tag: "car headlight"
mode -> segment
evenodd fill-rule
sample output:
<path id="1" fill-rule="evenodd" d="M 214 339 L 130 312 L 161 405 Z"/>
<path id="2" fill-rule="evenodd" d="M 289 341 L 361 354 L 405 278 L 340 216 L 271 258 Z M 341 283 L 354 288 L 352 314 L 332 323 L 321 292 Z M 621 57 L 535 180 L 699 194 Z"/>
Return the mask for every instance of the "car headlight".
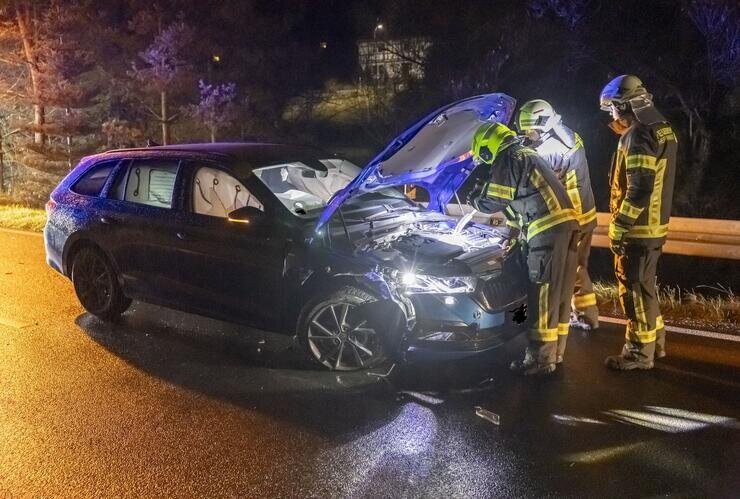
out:
<path id="1" fill-rule="evenodd" d="M 471 293 L 475 290 L 476 282 L 476 277 L 471 276 L 438 277 L 436 276 L 416 274 L 411 272 L 401 273 L 400 280 L 401 284 L 405 293 L 410 294 L 422 294 L 426 293 L 435 294 L 446 294 Z"/>

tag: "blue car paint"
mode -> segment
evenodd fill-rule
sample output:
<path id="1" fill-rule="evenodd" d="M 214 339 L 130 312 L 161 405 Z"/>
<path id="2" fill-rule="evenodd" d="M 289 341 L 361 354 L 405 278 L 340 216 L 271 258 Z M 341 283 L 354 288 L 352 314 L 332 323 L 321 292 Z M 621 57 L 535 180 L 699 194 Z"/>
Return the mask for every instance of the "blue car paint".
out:
<path id="1" fill-rule="evenodd" d="M 58 204 L 45 229 L 45 242 L 47 249 L 47 258 L 51 266 L 68 276 L 71 276 L 71 262 L 66 254 L 76 241 L 83 238 L 94 240 L 101 231 L 109 231 L 110 227 L 100 225 L 100 220 L 105 214 L 113 212 L 125 222 L 124 216 L 151 215 L 152 208 L 104 198 L 112 187 L 113 180 L 130 158 L 155 158 L 162 157 L 184 159 L 196 161 L 213 161 L 214 157 L 201 153 L 148 150 L 127 152 L 117 156 L 104 154 L 86 158 L 72 171 L 52 193 L 52 197 Z M 427 307 L 428 296 L 400 296 L 381 275 L 375 272 L 364 270 L 355 275 L 356 282 L 363 284 L 387 301 L 395 304 L 402 310 L 407 320 L 406 334 L 413 328 L 413 321 L 418 315 L 416 309 L 433 313 L 434 320 L 463 322 L 471 327 L 478 328 L 495 327 L 504 323 L 506 314 L 503 310 L 485 311 L 471 297 L 466 297 L 459 310 L 455 307 Z M 94 164 L 104 160 L 111 160 L 117 157 L 123 159 L 114 170 L 103 188 L 102 197 L 83 196 L 70 191 L 75 182 Z M 183 209 L 184 192 L 180 178 L 175 188 L 179 195 L 173 201 L 174 211 L 158 210 L 155 219 L 165 216 L 170 227 L 187 226 L 192 215 Z M 453 182 L 459 172 L 452 168 L 446 168 L 434 177 L 439 182 Z M 179 308 L 209 315 L 183 299 Z M 337 263 L 336 256 L 329 255 L 332 262 Z M 148 301 L 157 303 L 161 301 L 148 297 Z M 117 267 L 117 259 L 112 257 L 111 262 Z M 513 328 L 505 333 L 507 337 L 514 332 Z M 275 203 L 276 209 L 282 209 L 281 205 Z M 313 233 L 309 225 L 306 233 Z M 164 221 L 151 220 L 154 224 Z M 165 300 L 164 305 L 173 305 Z M 161 246 L 166 247 L 168 243 L 163 242 Z M 332 279 L 338 276 L 326 275 Z M 357 263 L 347 262 L 349 266 Z M 177 244 L 173 237 L 172 244 Z"/>
<path id="2" fill-rule="evenodd" d="M 515 99 L 503 93 L 492 93 L 463 99 L 442 107 L 429 114 L 404 131 L 366 165 L 358 176 L 344 188 L 336 193 L 329 202 L 317 223 L 316 230 L 320 230 L 346 200 L 356 194 L 393 186 L 406 185 L 417 185 L 423 187 L 430 195 L 429 209 L 441 212 L 457 190 L 462 185 L 473 169 L 472 159 L 469 155 L 451 160 L 419 172 L 415 172 L 384 178 L 378 171 L 381 164 L 390 158 L 407 144 L 425 127 L 446 111 L 464 104 L 477 111 L 481 123 L 494 121 L 508 124 L 513 114 L 516 103 Z"/>

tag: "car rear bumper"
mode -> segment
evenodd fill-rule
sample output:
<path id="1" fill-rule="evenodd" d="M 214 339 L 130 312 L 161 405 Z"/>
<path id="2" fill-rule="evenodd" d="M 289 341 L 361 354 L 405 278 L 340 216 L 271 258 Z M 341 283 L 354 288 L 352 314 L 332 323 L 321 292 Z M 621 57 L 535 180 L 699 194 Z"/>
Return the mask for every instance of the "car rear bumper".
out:
<path id="1" fill-rule="evenodd" d="M 46 262 L 51 268 L 64 275 L 65 273 L 63 262 L 62 248 L 64 247 L 64 234 L 52 224 L 47 222 L 43 230 L 45 252 L 46 256 Z"/>

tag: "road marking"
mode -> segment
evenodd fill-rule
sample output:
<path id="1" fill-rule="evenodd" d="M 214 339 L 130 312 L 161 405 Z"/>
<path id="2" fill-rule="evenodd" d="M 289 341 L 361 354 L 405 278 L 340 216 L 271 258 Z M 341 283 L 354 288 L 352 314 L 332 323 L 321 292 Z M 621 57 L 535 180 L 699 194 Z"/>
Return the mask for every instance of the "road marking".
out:
<path id="1" fill-rule="evenodd" d="M 2 228 L 0 228 L 0 232 L 6 232 L 4 233 L 23 235 L 38 237 L 43 237 L 43 233 L 41 232 L 35 232 L 18 229 Z"/>
<path id="2" fill-rule="evenodd" d="M 667 332 L 677 333 L 711 338 L 735 342 L 740 342 L 740 335 L 733 335 L 707 331 L 683 328 L 675 326 L 667 326 L 665 328 Z M 624 325 L 628 322 L 624 319 L 604 316 L 599 316 L 600 321 Z"/>

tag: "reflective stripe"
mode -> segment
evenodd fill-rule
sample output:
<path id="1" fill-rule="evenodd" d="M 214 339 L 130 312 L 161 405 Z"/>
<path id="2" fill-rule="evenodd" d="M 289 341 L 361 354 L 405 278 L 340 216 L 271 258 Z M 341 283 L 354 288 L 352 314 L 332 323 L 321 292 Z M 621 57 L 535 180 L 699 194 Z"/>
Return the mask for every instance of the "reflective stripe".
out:
<path id="1" fill-rule="evenodd" d="M 490 183 L 488 185 L 487 191 L 487 195 L 509 200 L 513 200 L 514 198 L 515 189 L 511 187 L 505 185 Z"/>
<path id="2" fill-rule="evenodd" d="M 530 329 L 528 335 L 530 340 L 546 342 L 553 341 L 557 341 L 558 335 L 558 330 L 556 327 L 551 329 Z"/>
<path id="3" fill-rule="evenodd" d="M 622 202 L 619 212 L 622 215 L 633 221 L 637 219 L 642 212 L 643 212 L 644 208 L 633 205 L 629 200 L 625 198 Z"/>
<path id="4" fill-rule="evenodd" d="M 596 211 L 596 206 L 589 211 L 578 216 L 578 221 L 581 226 L 585 225 L 589 223 L 597 218 Z"/>
<path id="5" fill-rule="evenodd" d="M 549 283 L 541 283 L 539 291 L 539 303 L 538 310 L 539 314 L 538 321 L 538 330 L 548 330 L 548 297 Z"/>
<path id="6" fill-rule="evenodd" d="M 639 343 L 650 343 L 656 341 L 657 336 L 656 334 L 656 330 L 644 331 L 644 332 L 631 328 L 628 323 L 627 331 L 625 337 L 629 341 Z"/>
<path id="7" fill-rule="evenodd" d="M 531 239 L 538 234 L 556 225 L 573 220 L 576 220 L 576 214 L 574 210 L 570 209 L 563 209 L 551 214 L 536 220 L 529 224 L 527 231 L 527 240 Z"/>
<path id="8" fill-rule="evenodd" d="M 559 323 L 558 325 L 557 332 L 558 336 L 564 336 L 568 335 L 569 331 L 569 324 L 567 323 Z"/>
<path id="9" fill-rule="evenodd" d="M 594 293 L 584 295 L 580 296 L 574 296 L 572 302 L 574 307 L 578 309 L 582 309 L 588 307 L 597 305 L 597 301 L 596 296 Z"/>
<path id="10" fill-rule="evenodd" d="M 656 157 L 654 156 L 636 154 L 638 155 L 630 155 L 626 156 L 626 169 L 628 170 L 636 168 L 642 168 L 654 171 L 656 170 Z"/>
<path id="11" fill-rule="evenodd" d="M 661 219 L 661 207 L 662 199 L 663 181 L 667 163 L 667 159 L 663 159 L 657 162 L 657 168 L 654 183 L 653 190 L 650 197 L 648 224 L 651 226 L 655 226 L 660 225 Z"/>
<path id="12" fill-rule="evenodd" d="M 641 225 L 637 225 L 630 228 L 627 237 L 632 238 L 656 238 L 665 237 L 668 232 L 668 224 L 663 225 L 658 225 L 653 227 L 649 226 Z M 610 232 L 611 235 L 611 229 Z"/>
<path id="13" fill-rule="evenodd" d="M 572 170 L 567 173 L 566 180 L 566 185 L 567 193 L 570 199 L 573 206 L 577 213 L 582 213 L 582 204 L 578 188 L 577 179 L 577 175 L 575 170 Z"/>
<path id="14" fill-rule="evenodd" d="M 664 321 L 662 315 L 658 315 L 656 319 L 656 330 L 660 330 L 665 328 Z"/>
<path id="15" fill-rule="evenodd" d="M 532 183 L 538 190 L 545 202 L 550 213 L 560 210 L 560 204 L 550 185 L 547 183 L 539 170 L 533 169 L 530 176 Z"/>
<path id="16" fill-rule="evenodd" d="M 620 226 L 613 223 L 610 223 L 608 231 L 608 237 L 612 240 L 617 240 L 615 241 L 621 240 L 623 236 L 628 230 Z"/>
<path id="17" fill-rule="evenodd" d="M 583 143 L 579 135 L 575 133 L 576 142 L 574 146 L 570 149 L 563 155 L 563 159 L 566 160 L 581 148 L 583 147 Z"/>
<path id="18" fill-rule="evenodd" d="M 649 327 L 647 320 L 644 304 L 641 293 L 638 289 L 632 289 L 633 301 L 633 305 L 638 326 L 638 330 L 647 330 Z"/>

